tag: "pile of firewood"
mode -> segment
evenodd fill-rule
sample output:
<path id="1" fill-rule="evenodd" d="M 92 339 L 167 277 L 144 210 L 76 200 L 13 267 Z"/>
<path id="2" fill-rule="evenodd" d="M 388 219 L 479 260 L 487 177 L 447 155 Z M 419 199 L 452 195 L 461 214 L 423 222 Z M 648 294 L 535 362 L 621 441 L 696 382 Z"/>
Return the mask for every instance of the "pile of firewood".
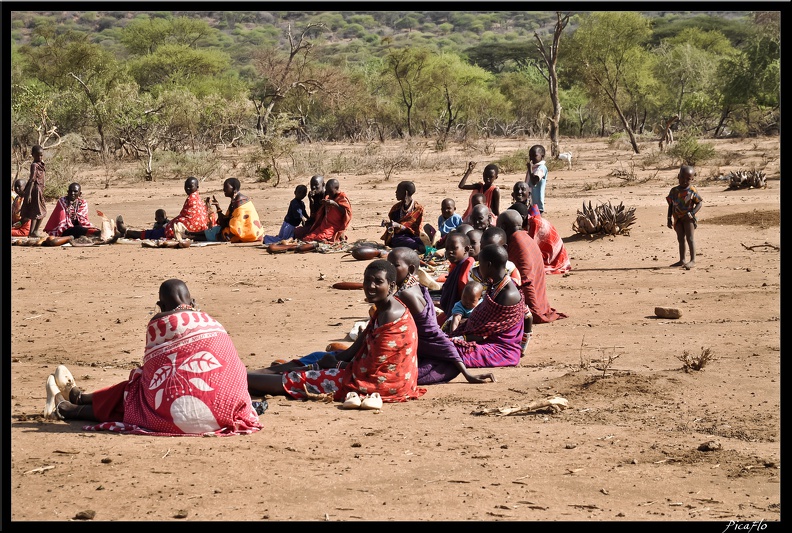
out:
<path id="1" fill-rule="evenodd" d="M 760 170 L 749 171 L 741 170 L 737 170 L 729 173 L 726 177 L 729 183 L 728 187 L 729 189 L 752 188 L 766 188 L 766 177 L 764 172 Z"/>
<path id="2" fill-rule="evenodd" d="M 601 203 L 594 208 L 589 200 L 588 207 L 584 201 L 582 211 L 578 210 L 576 220 L 573 224 L 573 231 L 582 234 L 591 235 L 600 233 L 610 235 L 625 234 L 629 234 L 629 228 L 636 220 L 635 211 L 635 207 L 625 207 L 622 201 L 616 208 L 609 201 L 607 204 Z"/>

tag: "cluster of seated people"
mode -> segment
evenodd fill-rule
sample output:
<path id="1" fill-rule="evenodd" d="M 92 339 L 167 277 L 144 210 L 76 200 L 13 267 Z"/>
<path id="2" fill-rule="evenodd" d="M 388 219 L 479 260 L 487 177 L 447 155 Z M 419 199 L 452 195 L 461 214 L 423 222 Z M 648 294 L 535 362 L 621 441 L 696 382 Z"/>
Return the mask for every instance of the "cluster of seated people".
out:
<path id="1" fill-rule="evenodd" d="M 469 383 L 495 382 L 495 375 L 471 370 L 518 365 L 532 337 L 534 324 L 548 323 L 566 316 L 549 305 L 544 276 L 568 271 L 571 266 L 556 231 L 534 206 L 527 207 L 525 184 L 515 183 L 512 206 L 494 215 L 491 203 L 501 197 L 489 188 L 473 187 L 465 216 L 456 215 L 454 199 L 444 198 L 436 230 L 423 222 L 424 207 L 415 200 L 416 184 L 403 180 L 396 186 L 396 201 L 381 224 L 383 244 L 390 249 L 386 259 L 376 259 L 366 266 L 362 279 L 364 295 L 371 306 L 369 324 L 346 349 L 314 351 L 300 358 L 257 369 L 244 368 L 224 327 L 198 308 L 185 283 L 175 278 L 161 283 L 158 304 L 161 311 L 148 322 L 145 362 L 119 384 L 89 393 L 78 388 L 70 371 L 62 364 L 46 379 L 46 418 L 89 420 L 91 429 L 158 435 L 228 435 L 258 431 L 261 427 L 251 398 L 277 395 L 300 399 L 322 396 L 342 403 L 345 408 L 381 408 L 383 404 L 419 399 L 431 384 L 446 383 L 461 375 Z M 139 230 L 126 227 L 122 215 L 116 219 L 117 236 L 130 239 L 188 239 L 212 241 L 272 243 L 287 239 L 331 243 L 345 240 L 352 213 L 349 197 L 341 191 L 338 180 L 315 175 L 308 186 L 298 185 L 278 235 L 266 235 L 251 199 L 240 192 L 239 179 L 225 179 L 222 193 L 231 202 L 224 211 L 215 197 L 201 199 L 198 179 L 189 176 L 183 185 L 187 197 L 179 214 L 169 219 L 163 209 L 156 213 L 153 227 Z M 99 230 L 90 224 L 79 184 L 72 183 L 44 227 L 48 235 L 93 235 Z M 189 373 L 189 365 L 178 365 L 200 350 L 210 354 L 221 364 L 198 377 L 204 385 L 185 389 L 175 386 L 183 380 L 158 380 L 163 354 L 177 358 L 166 365 Z M 421 259 L 429 248 L 441 245 L 450 268 L 438 296 L 420 282 Z M 484 186 L 497 179 L 497 167 L 487 165 Z M 198 342 L 210 333 L 217 343 Z M 474 168 L 470 163 L 459 188 Z"/>

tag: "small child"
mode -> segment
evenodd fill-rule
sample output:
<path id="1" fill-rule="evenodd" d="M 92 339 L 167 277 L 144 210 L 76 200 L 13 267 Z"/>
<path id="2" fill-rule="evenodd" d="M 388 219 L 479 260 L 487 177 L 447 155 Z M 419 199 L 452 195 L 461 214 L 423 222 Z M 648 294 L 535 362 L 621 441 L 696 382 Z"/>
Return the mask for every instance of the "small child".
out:
<path id="1" fill-rule="evenodd" d="M 463 222 L 461 216 L 456 212 L 455 201 L 451 198 L 445 198 L 441 203 L 441 214 L 438 218 L 438 223 L 439 237 L 435 242 L 435 248 L 442 249 L 445 245 L 446 236 Z M 427 227 L 423 228 L 434 242 L 435 230 L 429 226 L 431 231 L 427 231 Z"/>
<path id="2" fill-rule="evenodd" d="M 294 198 L 290 201 L 287 213 L 285 217 L 278 236 L 265 235 L 263 239 L 263 244 L 271 244 L 294 238 L 294 229 L 304 223 L 307 219 L 305 202 L 302 200 L 307 196 L 308 190 L 307 186 L 302 184 L 296 186 L 294 193 Z"/>
<path id="3" fill-rule="evenodd" d="M 477 260 L 480 249 L 480 244 L 483 231 L 475 228 L 466 233 L 470 243 L 470 250 L 469 255 L 475 259 L 473 260 Z"/>
<path id="4" fill-rule="evenodd" d="M 484 195 L 484 203 L 489 207 L 491 216 L 490 225 L 496 225 L 496 219 L 500 212 L 500 189 L 496 183 L 499 173 L 499 169 L 497 165 L 493 163 L 486 165 L 482 174 L 482 181 L 477 183 L 467 184 L 467 180 L 476 164 L 475 162 L 471 161 L 458 185 L 458 189 L 468 190 L 472 191 L 469 200 L 469 204 L 462 216 L 463 220 L 467 220 L 475 204 L 473 202 L 475 195 L 480 193 Z"/>
<path id="5" fill-rule="evenodd" d="M 482 284 L 472 280 L 467 282 L 462 292 L 460 300 L 455 303 L 451 312 L 451 316 L 444 322 L 442 330 L 449 334 L 453 332 L 463 323 L 468 319 L 472 311 L 482 301 L 483 288 Z"/>
<path id="6" fill-rule="evenodd" d="M 525 183 L 529 185 L 532 205 L 537 205 L 541 215 L 544 214 L 545 209 L 544 205 L 545 193 L 548 171 L 545 161 L 545 148 L 541 145 L 533 145 L 529 151 L 529 160 L 527 163 L 527 170 Z"/>
<path id="7" fill-rule="evenodd" d="M 155 222 L 152 229 L 160 229 L 160 228 L 164 229 L 165 225 L 170 221 L 168 218 L 164 209 L 157 209 L 155 212 Z"/>
<path id="8" fill-rule="evenodd" d="M 463 222 L 467 223 L 471 223 L 471 217 L 474 209 L 479 205 L 486 205 L 486 196 L 481 193 L 473 193 L 470 198 L 470 206 L 469 211 L 463 220 Z"/>
<path id="9" fill-rule="evenodd" d="M 450 317 L 451 312 L 455 302 L 459 300 L 469 277 L 470 269 L 475 261 L 470 255 L 470 239 L 459 229 L 464 225 L 460 225 L 457 229 L 448 234 L 446 240 L 445 255 L 450 264 L 448 274 L 442 286 L 439 305 L 446 317 Z"/>
<path id="10" fill-rule="evenodd" d="M 681 266 L 688 270 L 694 266 L 695 254 L 694 231 L 697 227 L 696 213 L 701 209 L 703 200 L 695 187 L 690 184 L 695 174 L 695 170 L 692 166 L 684 165 L 680 169 L 678 175 L 679 185 L 672 188 L 666 198 L 668 205 L 667 227 L 675 229 L 679 246 L 679 252 L 680 260 L 670 266 L 674 267 Z M 686 247 L 686 241 L 690 251 L 690 261 L 685 263 Z"/>
<path id="11" fill-rule="evenodd" d="M 44 192 L 46 179 L 45 170 L 45 165 L 43 158 L 44 153 L 41 145 L 34 145 L 31 150 L 33 161 L 30 168 L 30 175 L 22 194 L 23 200 L 20 215 L 20 220 L 23 227 L 29 220 L 31 225 L 29 236 L 39 238 L 45 236 L 40 230 L 44 217 L 47 213 Z"/>

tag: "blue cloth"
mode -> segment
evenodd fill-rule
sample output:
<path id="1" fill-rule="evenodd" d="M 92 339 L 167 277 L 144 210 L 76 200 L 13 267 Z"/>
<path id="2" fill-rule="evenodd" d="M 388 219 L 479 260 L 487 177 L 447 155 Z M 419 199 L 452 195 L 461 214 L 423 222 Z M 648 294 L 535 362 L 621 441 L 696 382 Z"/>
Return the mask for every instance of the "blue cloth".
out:
<path id="1" fill-rule="evenodd" d="M 279 233 L 277 236 L 265 235 L 263 241 L 264 244 L 271 244 L 279 242 L 282 240 L 290 239 L 294 237 L 295 226 L 284 220 Z"/>
<path id="2" fill-rule="evenodd" d="M 440 232 L 441 236 L 445 236 L 452 231 L 463 222 L 462 218 L 459 214 L 455 213 L 448 219 L 444 219 L 442 215 L 439 216 L 438 221 L 438 228 Z"/>
<path id="3" fill-rule="evenodd" d="M 204 231 L 205 236 L 207 241 L 218 241 L 218 236 L 222 229 L 222 226 L 216 225 Z"/>
<path id="4" fill-rule="evenodd" d="M 472 312 L 474 308 L 469 309 L 465 308 L 460 300 L 454 304 L 451 314 L 452 316 L 458 314 L 462 316 L 462 318 L 468 318 Z"/>
<path id="5" fill-rule="evenodd" d="M 295 198 L 290 201 L 287 213 L 283 222 L 287 222 L 295 227 L 301 224 L 306 212 L 306 208 L 305 203 L 301 200 Z"/>
<path id="6" fill-rule="evenodd" d="M 548 172 L 547 168 L 544 162 L 542 162 L 537 165 L 532 165 L 532 173 L 540 176 L 540 179 L 536 185 L 529 184 L 531 192 L 531 203 L 537 205 L 542 214 L 544 210 L 545 190 Z"/>
<path id="7" fill-rule="evenodd" d="M 305 365 L 309 365 L 317 362 L 322 359 L 325 355 L 330 354 L 336 355 L 342 352 L 338 351 L 328 352 L 324 351 L 317 351 L 309 354 L 298 359 L 298 361 Z"/>

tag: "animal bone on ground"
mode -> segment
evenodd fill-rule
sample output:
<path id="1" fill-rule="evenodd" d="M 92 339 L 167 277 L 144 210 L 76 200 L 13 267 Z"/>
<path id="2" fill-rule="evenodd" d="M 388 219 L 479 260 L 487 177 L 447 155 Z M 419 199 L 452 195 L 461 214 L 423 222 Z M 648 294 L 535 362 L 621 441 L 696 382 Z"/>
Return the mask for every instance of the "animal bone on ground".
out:
<path id="1" fill-rule="evenodd" d="M 500 416 L 523 413 L 533 412 L 545 408 L 549 408 L 554 412 L 559 412 L 568 407 L 568 400 L 561 397 L 552 398 L 534 401 L 522 407 L 496 408 L 490 408 L 475 412 L 474 414 L 492 414 Z"/>

